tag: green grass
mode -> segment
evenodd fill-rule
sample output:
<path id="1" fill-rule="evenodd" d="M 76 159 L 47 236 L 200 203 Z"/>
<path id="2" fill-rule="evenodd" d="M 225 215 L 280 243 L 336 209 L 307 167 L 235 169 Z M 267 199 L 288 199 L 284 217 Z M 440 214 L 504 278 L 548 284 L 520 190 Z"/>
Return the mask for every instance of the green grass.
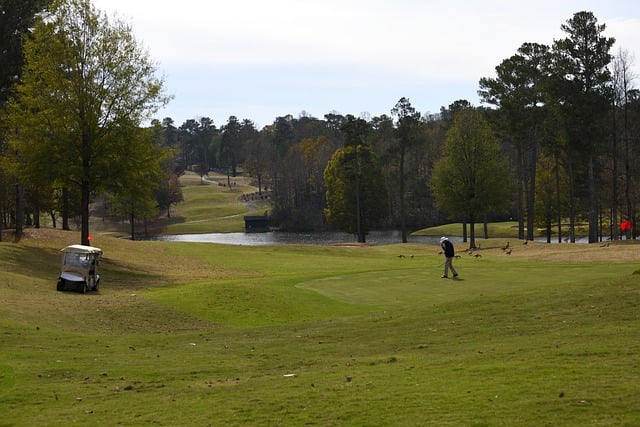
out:
<path id="1" fill-rule="evenodd" d="M 490 223 L 488 225 L 488 233 L 490 238 L 517 238 L 518 234 L 518 223 L 514 221 L 508 221 L 510 222 Z M 458 236 L 462 235 L 462 224 L 458 223 L 451 223 L 438 226 L 426 228 L 413 233 L 414 235 L 431 236 Z M 481 223 L 475 225 L 475 234 L 476 238 L 484 237 L 484 225 Z"/>
<path id="2" fill-rule="evenodd" d="M 507 238 L 518 239 L 518 221 L 506 221 L 504 222 L 495 222 L 487 224 L 487 233 L 489 238 Z M 430 227 L 412 233 L 417 236 L 460 236 L 463 234 L 462 229 L 463 225 L 460 223 L 449 223 L 438 226 Z M 578 223 L 576 226 L 576 236 L 584 236 L 588 235 L 588 224 Z M 479 223 L 474 226 L 476 239 L 485 237 L 483 223 Z M 534 232 L 534 237 L 546 237 L 545 229 L 536 229 Z M 552 228 L 552 241 L 557 241 L 557 227 Z M 563 225 L 563 235 L 569 231 L 568 225 Z M 466 232 L 470 233 L 470 226 Z"/>
<path id="3" fill-rule="evenodd" d="M 255 214 L 255 212 L 261 214 L 268 210 L 267 202 L 256 202 L 252 205 L 248 205 L 239 200 L 242 194 L 258 191 L 254 188 L 249 186 L 249 178 L 241 177 L 231 178 L 236 185 L 231 187 L 217 185 L 216 183 L 227 184 L 227 177 L 210 172 L 209 181 L 202 182 L 196 174 L 188 172 L 180 179 L 183 185 L 182 190 L 185 201 L 177 205 L 172 219 L 164 230 L 166 234 L 182 234 L 224 232 L 244 232 L 244 215 Z"/>
<path id="4" fill-rule="evenodd" d="M 462 280 L 440 280 L 442 261 L 438 246 L 408 245 L 374 246 L 313 246 L 243 247 L 202 244 L 128 241 L 95 235 L 95 244 L 105 250 L 100 294 L 56 293 L 59 248 L 78 239 L 77 233 L 41 230 L 17 243 L 0 244 L 0 426 L 45 425 L 227 425 L 250 426 L 275 425 L 367 426 L 462 425 L 482 426 L 543 425 L 639 425 L 640 344 L 639 335 L 640 274 L 636 274 L 640 247 L 634 244 L 574 245 L 513 244 L 512 256 L 499 249 L 503 241 L 483 241 L 480 258 L 462 253 L 454 262 Z"/>
<path id="5" fill-rule="evenodd" d="M 243 194 L 249 194 L 257 192 L 256 188 L 252 186 L 250 178 L 241 176 L 230 179 L 236 184 L 231 187 L 226 186 L 227 180 L 226 176 L 212 172 L 203 180 L 196 174 L 192 172 L 187 172 L 179 178 L 184 201 L 171 208 L 170 219 L 165 211 L 153 221 L 149 222 L 146 227 L 141 224 L 136 224 L 136 233 L 140 235 L 146 230 L 153 234 L 193 234 L 231 232 L 245 232 L 244 215 L 261 215 L 268 211 L 270 207 L 267 201 L 252 201 L 248 203 L 240 199 Z M 93 234 L 107 234 L 115 236 L 128 236 L 131 230 L 128 222 L 117 219 L 95 216 L 90 219 L 90 229 Z M 47 226 L 51 226 L 49 216 L 42 216 L 41 223 Z"/>

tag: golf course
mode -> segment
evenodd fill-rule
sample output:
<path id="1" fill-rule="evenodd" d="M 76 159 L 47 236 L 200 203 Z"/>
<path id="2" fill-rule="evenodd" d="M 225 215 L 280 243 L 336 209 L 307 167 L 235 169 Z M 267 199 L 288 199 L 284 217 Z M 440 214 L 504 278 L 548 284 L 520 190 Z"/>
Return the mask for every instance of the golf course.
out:
<path id="1" fill-rule="evenodd" d="M 7 233 L 0 244 L 0 426 L 597 426 L 640 426 L 640 247 L 635 240 L 593 244 L 524 243 L 511 236 L 477 240 L 481 248 L 470 255 L 465 244 L 456 244 L 458 279 L 441 279 L 443 260 L 439 246 L 412 244 L 372 245 L 365 244 L 249 246 L 131 240 L 118 238 L 106 227 L 92 229 L 93 245 L 102 249 L 100 291 L 86 293 L 56 292 L 61 247 L 80 242 L 79 232 L 48 228 L 28 229 L 17 243 Z M 183 181 L 185 201 L 176 207 L 168 232 L 240 231 L 243 213 L 266 207 L 243 205 L 237 196 L 254 190 L 242 182 L 232 188 L 203 183 L 193 178 Z"/>

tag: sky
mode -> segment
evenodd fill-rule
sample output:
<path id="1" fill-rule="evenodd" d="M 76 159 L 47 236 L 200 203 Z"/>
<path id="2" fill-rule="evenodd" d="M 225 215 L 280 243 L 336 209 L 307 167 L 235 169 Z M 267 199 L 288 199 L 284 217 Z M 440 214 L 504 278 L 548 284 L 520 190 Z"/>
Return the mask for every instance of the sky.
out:
<path id="1" fill-rule="evenodd" d="M 97 8 L 130 24 L 137 40 L 148 52 L 164 79 L 166 92 L 174 99 L 153 116 L 159 120 L 170 116 L 178 127 L 188 119 L 211 118 L 218 127 L 227 123 L 229 116 L 252 120 L 259 129 L 288 114 L 297 117 L 304 114 L 319 118 L 330 112 L 360 116 L 387 115 L 402 96 L 408 98 L 414 108 L 424 114 L 436 113 L 460 98 L 477 106 L 481 105 L 477 92 L 480 77 L 495 77 L 495 67 L 514 54 L 524 42 L 548 44 L 567 35 L 559 28 L 578 11 L 592 11 L 599 23 L 606 25 L 605 35 L 616 39 L 612 55 L 623 49 L 635 57 L 633 71 L 640 70 L 640 3 L 636 0 L 580 1 L 448 0 L 180 0 L 92 0 Z"/>

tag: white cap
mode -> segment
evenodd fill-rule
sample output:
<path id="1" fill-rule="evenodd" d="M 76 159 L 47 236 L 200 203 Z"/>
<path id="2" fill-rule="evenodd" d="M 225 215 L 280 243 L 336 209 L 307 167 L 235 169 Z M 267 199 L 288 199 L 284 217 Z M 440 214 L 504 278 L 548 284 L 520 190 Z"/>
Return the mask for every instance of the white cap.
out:
<path id="1" fill-rule="evenodd" d="M 440 238 L 440 243 L 443 243 L 446 239 L 447 241 L 447 237 L 444 236 Z"/>

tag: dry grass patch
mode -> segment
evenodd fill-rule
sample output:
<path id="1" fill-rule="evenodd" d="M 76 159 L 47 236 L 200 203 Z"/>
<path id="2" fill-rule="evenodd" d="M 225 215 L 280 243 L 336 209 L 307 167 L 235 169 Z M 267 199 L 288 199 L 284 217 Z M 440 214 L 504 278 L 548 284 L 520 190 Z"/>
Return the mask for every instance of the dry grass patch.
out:
<path id="1" fill-rule="evenodd" d="M 215 258 L 198 256 L 199 244 L 189 244 L 185 246 L 178 243 L 169 245 L 163 242 L 147 241 L 133 241 L 126 239 L 119 239 L 104 235 L 95 235 L 91 245 L 102 248 L 104 254 L 99 269 L 109 277 L 109 287 L 135 289 L 137 285 L 152 286 L 216 279 L 222 279 L 238 275 L 239 271 L 234 268 L 229 268 L 215 263 Z M 0 243 L 0 252 L 3 256 L 0 260 L 0 267 L 8 272 L 14 270 L 18 273 L 22 272 L 35 280 L 45 278 L 44 273 L 50 275 L 44 280 L 51 280 L 54 284 L 59 272 L 61 258 L 59 250 L 68 245 L 77 244 L 80 240 L 80 232 L 42 228 L 25 230 L 24 237 L 19 243 L 5 242 Z M 24 271 L 25 262 L 33 268 L 29 271 Z M 189 248 L 184 254 L 177 248 Z"/>
<path id="2" fill-rule="evenodd" d="M 622 263 L 640 261 L 640 241 L 621 241 L 586 244 L 554 243 L 550 244 L 530 241 L 525 242 L 515 239 L 479 239 L 475 241 L 480 247 L 472 252 L 483 257 L 487 256 L 496 257 L 530 258 L 540 261 L 559 263 L 582 263 L 591 262 Z M 457 252 L 461 255 L 467 256 L 468 243 L 455 245 Z M 508 248 L 504 249 L 508 244 Z"/>

